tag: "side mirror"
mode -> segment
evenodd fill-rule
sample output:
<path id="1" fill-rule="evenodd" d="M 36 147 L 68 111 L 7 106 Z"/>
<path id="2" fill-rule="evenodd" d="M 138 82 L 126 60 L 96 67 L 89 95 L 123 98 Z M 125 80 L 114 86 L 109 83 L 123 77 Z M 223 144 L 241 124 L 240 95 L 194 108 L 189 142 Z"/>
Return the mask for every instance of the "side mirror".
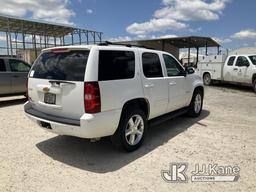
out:
<path id="1" fill-rule="evenodd" d="M 195 72 L 194 68 L 190 67 L 186 67 L 186 70 L 187 74 L 194 74 Z"/>

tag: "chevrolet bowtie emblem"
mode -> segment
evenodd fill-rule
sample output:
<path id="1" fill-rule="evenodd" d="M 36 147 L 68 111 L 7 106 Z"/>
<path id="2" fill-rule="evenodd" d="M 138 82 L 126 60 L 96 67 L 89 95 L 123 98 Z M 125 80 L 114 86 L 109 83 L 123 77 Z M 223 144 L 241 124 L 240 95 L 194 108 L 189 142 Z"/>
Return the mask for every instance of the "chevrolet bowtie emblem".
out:
<path id="1" fill-rule="evenodd" d="M 43 92 L 47 93 L 51 90 L 49 89 L 51 88 L 45 87 L 43 88 Z"/>

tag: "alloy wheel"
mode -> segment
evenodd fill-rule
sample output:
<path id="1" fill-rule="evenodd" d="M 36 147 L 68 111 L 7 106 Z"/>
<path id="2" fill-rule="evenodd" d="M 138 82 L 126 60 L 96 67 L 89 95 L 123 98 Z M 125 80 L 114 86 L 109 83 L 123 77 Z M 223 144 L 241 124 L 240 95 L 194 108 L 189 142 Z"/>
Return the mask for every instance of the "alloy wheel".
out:
<path id="1" fill-rule="evenodd" d="M 133 146 L 139 143 L 142 138 L 144 131 L 144 123 L 143 118 L 139 115 L 133 115 L 129 120 L 126 127 L 125 134 L 126 141 L 131 145 Z"/>

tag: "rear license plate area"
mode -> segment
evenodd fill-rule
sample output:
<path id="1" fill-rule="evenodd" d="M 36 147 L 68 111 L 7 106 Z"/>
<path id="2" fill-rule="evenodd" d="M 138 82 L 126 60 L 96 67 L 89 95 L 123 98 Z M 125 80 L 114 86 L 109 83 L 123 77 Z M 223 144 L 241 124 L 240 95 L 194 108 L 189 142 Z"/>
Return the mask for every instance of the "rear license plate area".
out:
<path id="1" fill-rule="evenodd" d="M 44 103 L 49 104 L 55 105 L 56 103 L 56 95 L 51 93 L 45 93 L 44 96 Z"/>
<path id="2" fill-rule="evenodd" d="M 48 129 L 52 129 L 51 125 L 49 125 L 51 124 L 46 122 L 40 121 L 39 123 L 41 127 Z"/>

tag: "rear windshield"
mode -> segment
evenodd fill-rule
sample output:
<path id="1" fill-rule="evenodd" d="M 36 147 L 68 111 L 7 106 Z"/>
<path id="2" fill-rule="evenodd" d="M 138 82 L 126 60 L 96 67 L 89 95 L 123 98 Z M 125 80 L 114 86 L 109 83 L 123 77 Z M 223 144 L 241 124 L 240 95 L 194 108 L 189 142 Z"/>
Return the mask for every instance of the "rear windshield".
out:
<path id="1" fill-rule="evenodd" d="M 87 61 L 89 55 L 89 51 L 71 51 L 67 52 L 56 53 L 52 52 L 46 52 L 40 55 L 33 65 L 30 75 L 30 77 L 44 79 L 56 80 L 77 81 L 84 81 L 84 78 Z"/>
<path id="2" fill-rule="evenodd" d="M 256 55 L 252 55 L 254 56 L 249 56 L 250 59 L 253 64 L 256 65 Z"/>

